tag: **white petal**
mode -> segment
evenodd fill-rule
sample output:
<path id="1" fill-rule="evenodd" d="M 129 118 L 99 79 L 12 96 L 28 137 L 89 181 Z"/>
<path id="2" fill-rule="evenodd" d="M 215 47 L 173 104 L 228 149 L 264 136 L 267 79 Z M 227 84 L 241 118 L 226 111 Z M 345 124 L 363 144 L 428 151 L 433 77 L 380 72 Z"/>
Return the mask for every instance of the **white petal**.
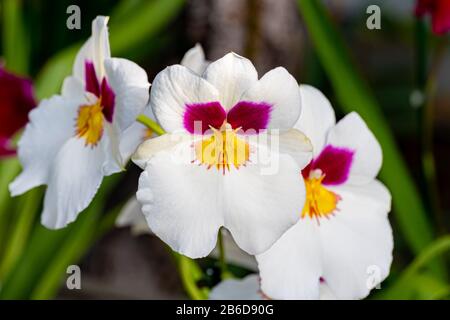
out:
<path id="1" fill-rule="evenodd" d="M 332 291 L 327 284 L 323 283 L 320 283 L 319 292 L 320 290 L 320 300 L 338 300 L 334 293 Z"/>
<path id="2" fill-rule="evenodd" d="M 315 220 L 303 219 L 292 227 L 267 251 L 262 254 L 256 256 L 260 271 L 261 283 L 261 288 L 265 295 L 273 299 L 319 299 L 319 280 L 322 272 L 319 235 Z"/>
<path id="3" fill-rule="evenodd" d="M 107 77 L 115 95 L 115 103 L 113 119 L 114 126 L 118 128 L 118 132 L 121 133 L 133 124 L 140 113 L 142 113 L 149 99 L 149 89 L 150 85 L 145 70 L 133 62 L 125 59 L 117 58 L 105 59 L 105 66 Z"/>
<path id="4" fill-rule="evenodd" d="M 137 165 L 143 169 L 145 169 L 147 163 L 151 158 L 157 154 L 162 151 L 167 150 L 183 142 L 190 141 L 191 139 L 190 135 L 180 134 L 164 134 L 164 135 L 149 139 L 143 142 L 138 148 L 132 158 L 132 161 Z"/>
<path id="5" fill-rule="evenodd" d="M 85 91 L 84 84 L 79 78 L 72 76 L 70 76 L 65 78 L 63 83 L 61 92 L 63 97 L 71 99 L 75 99 L 77 100 L 84 96 L 85 95 Z"/>
<path id="6" fill-rule="evenodd" d="M 22 136 L 19 142 L 18 155 L 24 171 L 11 183 L 10 188 L 12 195 L 19 195 L 36 186 L 44 184 L 48 181 L 50 169 L 53 165 L 53 161 L 62 145 L 71 137 L 75 135 L 75 121 L 80 101 L 67 99 L 60 96 L 54 96 L 49 99 L 42 100 L 38 107 L 31 111 L 29 115 L 30 122 L 28 123 Z"/>
<path id="7" fill-rule="evenodd" d="M 129 199 L 121 211 L 116 221 L 116 226 L 121 227 L 131 227 L 131 231 L 133 235 L 149 234 L 153 234 L 149 228 L 146 220 L 141 208 L 141 205 L 134 196 L 130 199 Z"/>
<path id="8" fill-rule="evenodd" d="M 232 169 L 223 176 L 224 186 L 225 226 L 231 233 L 239 247 L 250 254 L 258 254 L 267 250 L 287 229 L 298 221 L 305 201 L 305 189 L 299 166 L 293 158 L 287 155 L 275 155 L 278 159 L 272 162 L 266 167 L 263 162 L 251 162 L 238 170 Z"/>
<path id="9" fill-rule="evenodd" d="M 255 84 L 258 79 L 257 72 L 250 60 L 249 60 L 234 53 L 230 53 L 211 63 L 206 69 L 203 77 L 219 91 L 219 100 L 225 109 L 229 109 L 235 105 L 240 100 L 243 93 L 253 85 Z"/>
<path id="10" fill-rule="evenodd" d="M 378 182 L 373 182 L 366 186 L 353 187 L 349 186 L 331 189 L 343 198 L 338 204 L 339 211 L 328 220 L 323 218 L 319 228 L 322 248 L 323 270 L 323 277 L 334 294 L 340 299 L 362 299 L 368 295 L 372 287 L 384 280 L 388 276 L 392 258 L 393 241 L 391 228 L 387 216 L 387 210 L 390 206 L 390 197 L 386 189 Z"/>
<path id="11" fill-rule="evenodd" d="M 321 152 L 324 146 L 328 130 L 335 125 L 336 121 L 334 111 L 328 99 L 317 89 L 308 85 L 300 85 L 300 91 L 302 103 L 302 110 L 301 115 L 294 127 L 303 132 L 310 140 L 313 146 L 313 153 L 315 157 Z"/>
<path id="12" fill-rule="evenodd" d="M 191 143 L 184 143 L 176 146 L 171 151 L 162 151 L 153 156 L 148 162 L 145 171 L 143 171 L 139 180 L 139 188 L 137 194 L 138 201 L 143 205 L 142 210 L 152 231 L 172 248 L 173 250 L 192 258 L 199 258 L 208 255 L 216 246 L 218 230 L 223 223 L 223 205 L 221 200 L 220 181 L 222 173 L 217 170 L 208 170 L 203 166 L 198 166 L 186 161 L 181 161 L 175 158 L 175 154 L 185 155 L 191 152 Z"/>
<path id="13" fill-rule="evenodd" d="M 87 207 L 92 200 L 98 189 L 103 178 L 103 171 L 104 157 L 103 148 L 99 145 L 93 148 L 85 145 L 85 140 L 75 137 L 68 140 L 62 147 L 56 156 L 49 181 L 44 201 L 44 207 L 41 219 L 43 225 L 51 229 L 57 229 L 62 228 L 76 219 L 77 215 Z"/>
<path id="14" fill-rule="evenodd" d="M 92 22 L 92 35 L 84 44 L 76 56 L 73 68 L 73 75 L 78 78 L 84 83 L 85 79 L 85 64 L 86 60 L 93 61 L 97 76 L 101 80 L 105 74 L 103 61 L 111 56 L 110 52 L 107 23 L 110 17 L 98 16 Z"/>
<path id="15" fill-rule="evenodd" d="M 186 104 L 194 103 L 218 101 L 219 97 L 217 90 L 209 83 L 189 69 L 180 65 L 173 65 L 165 69 L 158 74 L 154 80 L 151 91 L 150 105 L 158 121 L 167 132 L 172 132 L 176 130 L 184 130 L 183 119 Z"/>
<path id="16" fill-rule="evenodd" d="M 308 165 L 311 160 L 312 156 L 312 147 L 310 141 L 304 134 L 299 131 L 295 129 L 291 129 L 284 132 L 279 135 L 280 147 L 280 153 L 289 155 L 294 158 L 301 169 Z"/>
<path id="17" fill-rule="evenodd" d="M 209 295 L 209 300 L 263 300 L 261 293 L 259 289 L 259 280 L 258 275 L 252 274 L 242 279 L 228 279 L 221 282 L 212 289 Z"/>
<path id="18" fill-rule="evenodd" d="M 288 73 L 286 69 L 279 67 L 268 72 L 258 81 L 251 86 L 243 95 L 240 100 L 259 102 L 265 102 L 272 105 L 272 109 L 268 126 L 269 128 L 286 130 L 292 128 L 299 118 L 301 111 L 301 98 L 297 82 L 293 76 Z"/>
<path id="19" fill-rule="evenodd" d="M 182 59 L 180 64 L 190 69 L 199 75 L 202 75 L 209 63 L 210 62 L 205 59 L 205 55 L 203 49 L 201 45 L 197 43 L 194 47 L 188 50 Z"/>
<path id="20" fill-rule="evenodd" d="M 335 146 L 349 148 L 355 152 L 350 169 L 349 178 L 346 183 L 357 184 L 364 184 L 370 182 L 377 176 L 382 164 L 382 149 L 376 138 L 367 126 L 362 118 L 357 113 L 352 112 L 339 121 L 336 126 L 331 129 L 328 134 L 327 143 Z"/>

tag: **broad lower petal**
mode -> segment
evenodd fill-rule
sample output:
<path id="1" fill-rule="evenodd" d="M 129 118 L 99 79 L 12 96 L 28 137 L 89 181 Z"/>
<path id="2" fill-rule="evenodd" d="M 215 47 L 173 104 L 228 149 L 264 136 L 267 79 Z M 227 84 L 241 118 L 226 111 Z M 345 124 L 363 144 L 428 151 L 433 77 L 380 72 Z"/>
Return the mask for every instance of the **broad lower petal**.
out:
<path id="1" fill-rule="evenodd" d="M 176 158 L 176 153 L 189 158 L 191 150 L 191 143 L 184 143 L 174 147 L 169 151 L 162 151 L 153 156 L 148 162 L 140 177 L 137 198 L 142 205 L 142 210 L 152 231 L 175 251 L 192 258 L 200 258 L 209 254 L 215 247 L 219 228 L 223 225 L 223 203 L 221 199 L 220 184 L 222 173 L 217 170 L 208 170 L 204 167 L 192 164 L 189 160 Z"/>
<path id="2" fill-rule="evenodd" d="M 328 286 L 338 299 L 361 299 L 367 296 L 371 289 L 383 281 L 389 273 L 392 258 L 393 242 L 392 231 L 386 214 L 390 209 L 390 194 L 381 183 L 374 181 L 365 186 L 350 186 L 330 188 L 342 198 L 338 205 L 338 211 L 328 219 L 322 219 L 319 229 L 322 249 L 323 271 L 322 276 Z"/>
<path id="3" fill-rule="evenodd" d="M 298 299 L 302 300 L 315 299 L 319 299 L 320 295 L 319 286 L 322 270 L 319 233 L 315 221 L 307 219 L 302 219 L 285 233 L 270 249 L 263 253 L 256 256 L 260 272 L 261 282 L 261 288 L 265 295 L 273 299 Z"/>
<path id="4" fill-rule="evenodd" d="M 277 155 L 266 164 L 262 159 L 252 160 L 245 166 L 238 169 L 232 169 L 223 175 L 224 185 L 223 191 L 225 215 L 225 226 L 231 233 L 239 247 L 250 254 L 259 254 L 268 249 L 290 227 L 298 221 L 305 201 L 305 188 L 298 164 L 293 158 L 287 155 Z"/>
<path id="5" fill-rule="evenodd" d="M 53 229 L 59 229 L 74 221 L 80 212 L 84 210 L 90 203 L 95 195 L 103 179 L 103 169 L 105 158 L 103 149 L 99 144 L 96 147 L 86 146 L 84 139 L 73 137 L 66 142 L 55 157 L 44 201 L 44 207 L 41 219 L 42 224 L 48 228 Z"/>

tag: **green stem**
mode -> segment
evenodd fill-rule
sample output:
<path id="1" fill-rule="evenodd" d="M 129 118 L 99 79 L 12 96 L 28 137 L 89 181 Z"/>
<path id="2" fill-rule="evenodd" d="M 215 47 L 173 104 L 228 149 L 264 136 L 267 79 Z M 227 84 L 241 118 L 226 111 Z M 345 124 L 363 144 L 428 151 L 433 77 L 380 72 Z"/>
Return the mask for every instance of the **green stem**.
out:
<path id="1" fill-rule="evenodd" d="M 222 229 L 219 229 L 218 236 L 219 256 L 219 264 L 221 272 L 221 278 L 223 279 L 227 277 L 227 267 L 225 255 L 225 251 L 223 237 Z"/>
<path id="2" fill-rule="evenodd" d="M 182 255 L 178 254 L 174 252 L 174 255 L 177 261 L 179 270 L 183 285 L 189 297 L 194 300 L 206 300 L 208 297 L 208 291 L 200 289 L 197 285 L 197 281 L 201 279 L 202 275 L 202 271 L 199 267 L 193 260 Z"/>
<path id="3" fill-rule="evenodd" d="M 447 235 L 438 239 L 422 251 L 400 276 L 394 284 L 385 292 L 381 296 L 381 298 L 386 299 L 397 299 L 403 296 L 404 292 L 404 288 L 408 287 L 408 285 L 413 277 L 423 268 L 430 265 L 434 260 L 444 253 L 450 250 L 450 235 Z"/>
<path id="4" fill-rule="evenodd" d="M 165 131 L 154 121 L 146 116 L 142 114 L 138 116 L 136 120 L 140 123 L 144 125 L 158 135 L 162 135 L 165 134 Z"/>

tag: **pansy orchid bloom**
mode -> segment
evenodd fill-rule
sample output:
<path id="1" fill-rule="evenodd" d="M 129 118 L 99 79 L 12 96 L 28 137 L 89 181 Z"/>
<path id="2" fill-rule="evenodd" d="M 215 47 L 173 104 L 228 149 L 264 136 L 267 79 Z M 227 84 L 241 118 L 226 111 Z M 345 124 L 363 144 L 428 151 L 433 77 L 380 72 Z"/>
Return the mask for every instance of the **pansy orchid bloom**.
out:
<path id="1" fill-rule="evenodd" d="M 219 228 L 223 226 L 229 230 L 239 247 L 251 254 L 260 253 L 266 250 L 292 225 L 299 219 L 295 212 L 303 207 L 304 199 L 288 196 L 296 193 L 304 196 L 305 192 L 301 177 L 294 175 L 309 162 L 311 155 L 311 146 L 308 139 L 299 131 L 292 128 L 301 113 L 301 102 L 297 82 L 284 68 L 276 68 L 259 79 L 256 70 L 250 61 L 231 52 L 218 60 L 209 64 L 201 76 L 188 68 L 178 65 L 168 67 L 156 76 L 151 91 L 150 104 L 157 119 L 167 134 L 144 142 L 133 157 L 134 162 L 144 169 L 139 180 L 137 198 L 147 219 L 150 229 L 174 250 L 192 258 L 205 257 L 215 248 Z M 265 139 L 260 139 L 263 134 L 279 140 L 279 148 L 270 147 Z M 267 154 L 269 161 L 261 161 L 261 154 Z M 273 166 L 274 172 L 265 171 L 266 166 Z"/>
<path id="2" fill-rule="evenodd" d="M 393 241 L 392 232 L 387 215 L 391 207 L 391 195 L 384 185 L 375 179 L 382 165 L 382 153 L 380 145 L 359 115 L 353 112 L 349 114 L 336 124 L 333 110 L 329 102 L 317 89 L 303 85 L 300 90 L 302 95 L 303 109 L 302 115 L 295 127 L 299 128 L 310 138 L 314 149 L 312 162 L 302 171 L 307 191 L 305 207 L 297 213 L 301 219 L 292 227 L 267 251 L 257 256 L 261 280 L 261 290 L 268 296 L 275 299 L 318 299 L 320 295 L 320 285 L 325 284 L 337 299 L 358 299 L 366 297 L 372 289 L 387 277 L 392 260 Z"/>
<path id="3" fill-rule="evenodd" d="M 415 10 L 416 16 L 421 17 L 427 14 L 431 14 L 432 29 L 434 33 L 439 34 L 443 34 L 447 33 L 450 29 L 450 1 L 446 0 L 418 0 Z"/>
<path id="4" fill-rule="evenodd" d="M 30 120 L 19 143 L 18 155 L 24 169 L 10 186 L 11 194 L 16 195 L 21 194 L 32 188 L 43 184 L 47 185 L 41 222 L 48 228 L 61 228 L 76 219 L 77 215 L 89 205 L 101 184 L 103 177 L 121 171 L 127 160 L 120 151 L 120 143 L 124 136 L 124 132 L 135 120 L 137 115 L 141 113 L 147 102 L 149 85 L 145 71 L 133 62 L 125 59 L 111 58 L 108 38 L 107 17 L 98 16 L 92 23 L 92 35 L 82 47 L 76 56 L 72 75 L 65 79 L 61 94 L 42 101 L 39 106 L 30 113 Z"/>
<path id="5" fill-rule="evenodd" d="M 251 274 L 241 279 L 227 279 L 222 281 L 213 288 L 212 289 L 209 294 L 209 300 L 271 300 L 271 298 L 266 295 L 261 291 L 260 284 L 260 277 L 256 274 Z M 319 290 L 319 300 L 336 300 L 336 297 L 331 292 L 327 285 L 321 282 Z"/>
<path id="6" fill-rule="evenodd" d="M 0 66 L 0 157 L 11 156 L 15 154 L 16 150 L 13 148 L 11 140 L 15 134 L 25 126 L 28 121 L 28 113 L 36 106 L 36 102 L 34 98 L 33 88 L 31 80 L 16 75 L 5 70 L 3 66 Z"/>

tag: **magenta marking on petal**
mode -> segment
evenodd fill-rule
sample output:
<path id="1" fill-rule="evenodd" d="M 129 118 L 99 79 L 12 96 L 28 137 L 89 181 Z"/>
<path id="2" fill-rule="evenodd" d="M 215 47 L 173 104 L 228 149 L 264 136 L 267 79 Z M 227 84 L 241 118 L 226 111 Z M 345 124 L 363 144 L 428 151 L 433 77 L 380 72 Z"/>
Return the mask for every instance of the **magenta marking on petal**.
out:
<path id="1" fill-rule="evenodd" d="M 114 111 L 115 103 L 115 94 L 105 78 L 103 78 L 101 85 L 101 98 L 103 109 L 103 113 L 107 121 L 112 122 L 113 120 Z"/>
<path id="2" fill-rule="evenodd" d="M 93 62 L 86 60 L 85 63 L 85 90 L 92 93 L 98 97 L 100 96 L 100 87 Z"/>
<path id="3" fill-rule="evenodd" d="M 183 118 L 183 123 L 186 130 L 191 133 L 202 134 L 206 131 L 210 129 L 210 125 L 214 128 L 219 129 L 222 125 L 226 118 L 226 113 L 224 109 L 218 101 L 202 103 L 187 104 L 186 107 Z"/>
<path id="4" fill-rule="evenodd" d="M 322 182 L 325 185 L 338 185 L 344 183 L 348 178 L 352 162 L 353 161 L 354 151 L 347 148 L 335 147 L 331 145 L 327 145 L 322 151 L 317 158 L 312 161 L 311 166 L 311 170 L 320 169 L 325 176 Z"/>
<path id="5" fill-rule="evenodd" d="M 272 105 L 264 102 L 258 102 L 240 101 L 228 111 L 227 117 L 227 121 L 234 129 L 241 128 L 245 132 L 248 130 L 253 130 L 257 132 L 262 129 L 266 129 L 270 118 L 270 114 L 272 109 Z"/>

